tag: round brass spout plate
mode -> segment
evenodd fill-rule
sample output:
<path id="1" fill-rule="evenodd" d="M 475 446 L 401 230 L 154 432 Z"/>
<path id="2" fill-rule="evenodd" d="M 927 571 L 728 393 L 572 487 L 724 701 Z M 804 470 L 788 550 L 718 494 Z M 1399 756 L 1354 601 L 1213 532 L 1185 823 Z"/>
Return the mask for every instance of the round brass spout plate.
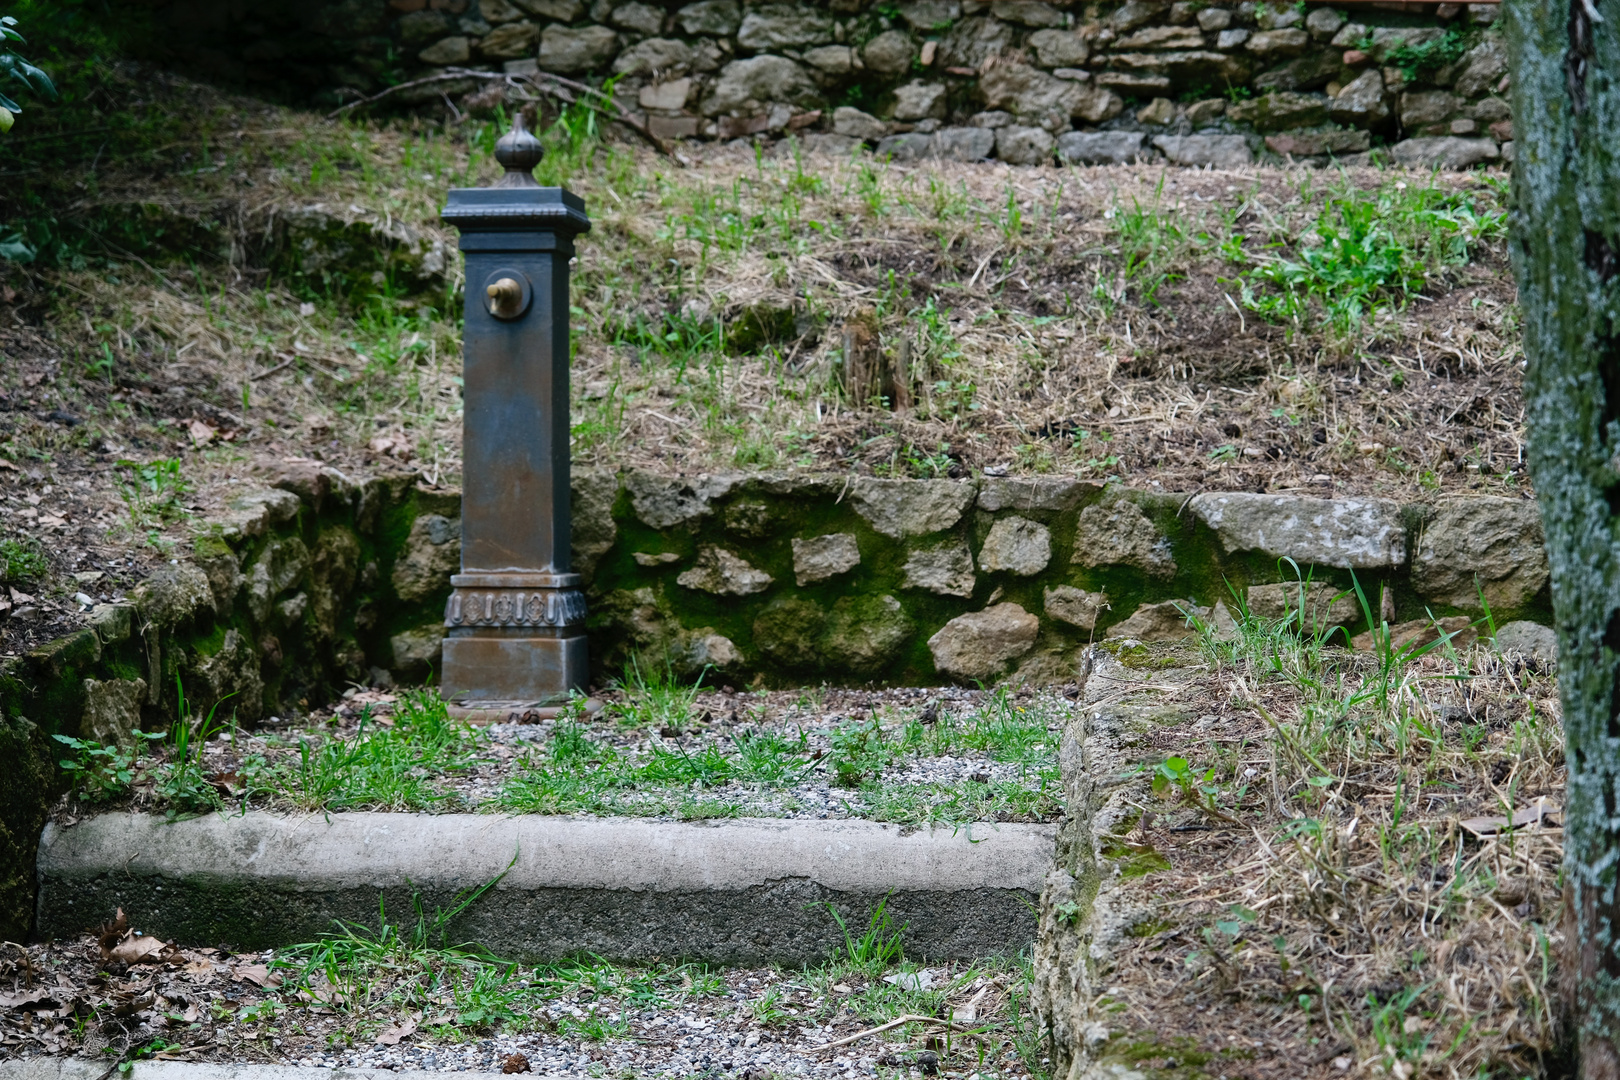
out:
<path id="1" fill-rule="evenodd" d="M 485 309 L 495 318 L 507 321 L 518 319 L 528 311 L 532 300 L 532 289 L 528 278 L 518 270 L 502 268 L 491 272 L 486 279 L 482 291 Z"/>

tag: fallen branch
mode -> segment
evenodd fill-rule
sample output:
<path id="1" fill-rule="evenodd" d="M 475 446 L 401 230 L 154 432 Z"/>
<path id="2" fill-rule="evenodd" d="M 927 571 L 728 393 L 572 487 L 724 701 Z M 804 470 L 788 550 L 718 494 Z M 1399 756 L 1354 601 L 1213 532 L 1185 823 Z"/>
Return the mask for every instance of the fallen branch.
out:
<path id="1" fill-rule="evenodd" d="M 611 95 L 588 85 L 561 76 L 539 71 L 519 75 L 451 68 L 443 72 L 391 86 L 376 94 L 344 104 L 327 115 L 327 120 L 336 119 L 354 110 L 373 105 L 401 92 L 418 88 L 470 79 L 504 83 L 515 88 L 525 84 L 542 94 L 567 104 L 583 99 L 582 103 L 633 130 L 663 154 L 685 164 L 684 160 Z"/>
<path id="2" fill-rule="evenodd" d="M 937 1025 L 953 1031 L 965 1034 L 976 1034 L 974 1029 L 959 1027 L 951 1022 L 935 1017 L 911 1014 L 907 1014 L 881 1025 L 812 1048 L 807 1052 L 814 1053 L 827 1051 L 851 1044 L 865 1038 L 883 1033 L 908 1023 L 921 1023 Z"/>

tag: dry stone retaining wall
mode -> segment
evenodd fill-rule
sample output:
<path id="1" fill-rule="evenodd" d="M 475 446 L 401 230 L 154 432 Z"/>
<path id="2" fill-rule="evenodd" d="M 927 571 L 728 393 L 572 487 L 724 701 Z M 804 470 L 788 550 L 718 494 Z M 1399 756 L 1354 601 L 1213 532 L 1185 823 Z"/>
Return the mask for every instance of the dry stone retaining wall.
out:
<path id="1" fill-rule="evenodd" d="M 352 95 L 456 67 L 617 80 L 617 92 L 662 137 L 726 138 L 799 132 L 811 143 L 843 151 L 863 142 L 894 158 L 1118 163 L 1143 158 L 1227 168 L 1265 157 L 1352 159 L 1382 145 L 1396 163 L 1458 167 L 1512 159 L 1512 124 L 1506 99 L 1507 57 L 1492 4 L 1440 4 L 1421 15 L 1389 5 L 1326 6 L 1250 0 L 1127 0 L 1123 3 L 1047 3 L 1040 0 L 830 0 L 815 4 L 705 0 L 684 4 L 626 0 L 351 0 L 213 11 L 201 19 L 192 0 L 168 0 L 156 13 L 166 41 L 223 77 Z M 420 86 L 415 100 L 438 102 L 442 91 L 465 93 L 477 83 Z"/>
<path id="2" fill-rule="evenodd" d="M 587 581 L 592 659 L 597 679 L 613 676 L 636 653 L 671 662 L 682 675 L 736 684 L 1070 681 L 1094 637 L 1183 637 L 1193 607 L 1218 624 L 1230 618 L 1239 597 L 1259 614 L 1283 614 L 1292 562 L 1313 579 L 1306 601 L 1325 623 L 1365 632 L 1361 607 L 1340 597 L 1355 575 L 1399 634 L 1424 634 L 1430 613 L 1465 629 L 1487 602 L 1499 625 L 1521 619 L 1520 635 L 1551 619 L 1539 514 L 1533 501 L 1455 497 L 1430 506 L 1241 493 L 1187 495 L 1117 488 L 1064 477 L 914 480 L 756 474 L 683 478 L 583 473 L 574 482 L 574 563 Z M 30 923 L 33 851 L 47 804 L 62 790 L 53 733 L 122 742 L 136 728 L 161 731 L 176 715 L 181 689 L 196 716 L 219 703 L 246 722 L 327 699 L 352 682 L 427 679 L 437 670 L 444 604 L 460 560 L 460 496 L 401 475 L 359 479 L 312 465 L 291 469 L 271 488 L 245 495 L 200 534 L 191 557 L 154 574 L 123 603 L 99 605 L 85 628 L 0 668 L 0 937 L 16 938 Z"/>

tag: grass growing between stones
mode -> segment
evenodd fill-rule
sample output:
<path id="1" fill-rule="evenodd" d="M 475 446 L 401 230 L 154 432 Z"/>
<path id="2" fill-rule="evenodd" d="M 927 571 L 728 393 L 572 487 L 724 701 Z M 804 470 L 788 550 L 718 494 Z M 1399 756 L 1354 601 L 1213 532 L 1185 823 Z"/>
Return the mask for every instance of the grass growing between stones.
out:
<path id="1" fill-rule="evenodd" d="M 1020 1078 L 1041 1075 L 1041 1053 L 1029 1007 L 1030 969 L 1027 958 L 924 967 L 905 958 L 898 927 L 880 917 L 830 951 L 826 963 L 801 970 L 720 968 L 675 962 L 631 967 L 592 957 L 535 966 L 507 962 L 472 944 L 453 944 L 446 927 L 473 895 L 455 909 L 380 921 L 381 930 L 337 925 L 319 940 L 270 953 L 232 955 L 210 948 L 163 947 L 132 963 L 118 957 L 121 928 L 73 941 L 24 947 L 0 958 L 0 977 L 20 982 L 22 1007 L 0 1011 L 0 1047 L 15 1058 L 47 1053 L 381 1068 L 516 1070 L 601 1076 L 769 1076 L 902 1075 L 913 1066 L 947 1075 Z M 829 944 L 839 939 L 829 917 Z"/>
<path id="2" fill-rule="evenodd" d="M 1110 1030 L 1099 1055 L 1167 1076 L 1541 1076 L 1554 1043 L 1550 990 L 1560 943 L 1558 893 L 1563 762 L 1555 681 L 1542 663 L 1480 646 L 1460 650 L 1443 634 L 1427 645 L 1397 649 L 1384 634 L 1372 654 L 1345 652 L 1291 620 L 1244 619 L 1230 638 L 1205 633 L 1202 654 L 1155 666 L 1101 661 L 1088 696 L 1088 755 L 1120 764 L 1123 783 L 1097 818 L 1106 889 L 1133 912 L 1123 924 L 1099 931 L 1109 942 L 1095 1017 Z"/>
<path id="3" fill-rule="evenodd" d="M 840 692 L 834 707 L 794 693 L 726 694 L 643 678 L 626 680 L 604 718 L 592 721 L 584 710 L 543 725 L 501 724 L 481 729 L 450 719 L 442 701 L 426 692 L 366 696 L 387 700 L 344 705 L 325 722 L 300 730 L 271 726 L 252 734 L 231 728 L 200 744 L 186 800 L 175 794 L 170 757 L 81 743 L 78 803 L 87 808 L 126 804 L 175 814 L 251 807 L 308 811 L 368 810 L 623 815 L 693 819 L 735 817 L 851 817 L 910 824 L 1051 820 L 1061 812 L 1055 736 L 1072 705 L 1057 693 L 937 691 L 931 700 L 913 692 Z"/>

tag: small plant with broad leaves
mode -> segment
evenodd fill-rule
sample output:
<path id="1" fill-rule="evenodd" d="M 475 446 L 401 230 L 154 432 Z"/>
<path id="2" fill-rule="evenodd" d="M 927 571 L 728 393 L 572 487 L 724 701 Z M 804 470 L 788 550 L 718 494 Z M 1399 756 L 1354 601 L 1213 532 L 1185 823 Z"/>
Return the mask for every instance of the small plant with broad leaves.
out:
<path id="1" fill-rule="evenodd" d="M 23 109 L 6 91 L 10 84 L 17 84 L 29 91 L 55 99 L 58 91 L 47 73 L 9 49 L 10 42 L 21 42 L 25 40 L 17 29 L 17 19 L 11 16 L 0 17 L 0 135 L 9 132 L 15 121 L 15 115 Z"/>
<path id="2" fill-rule="evenodd" d="M 71 775 L 76 796 L 87 804 L 116 799 L 128 793 L 135 778 L 142 748 L 139 741 L 130 746 L 109 745 L 56 733 L 53 738 L 73 751 L 73 757 L 60 760 L 60 767 Z M 132 735 L 138 740 L 157 741 L 164 737 L 161 733 L 149 734 L 136 731 Z"/>

